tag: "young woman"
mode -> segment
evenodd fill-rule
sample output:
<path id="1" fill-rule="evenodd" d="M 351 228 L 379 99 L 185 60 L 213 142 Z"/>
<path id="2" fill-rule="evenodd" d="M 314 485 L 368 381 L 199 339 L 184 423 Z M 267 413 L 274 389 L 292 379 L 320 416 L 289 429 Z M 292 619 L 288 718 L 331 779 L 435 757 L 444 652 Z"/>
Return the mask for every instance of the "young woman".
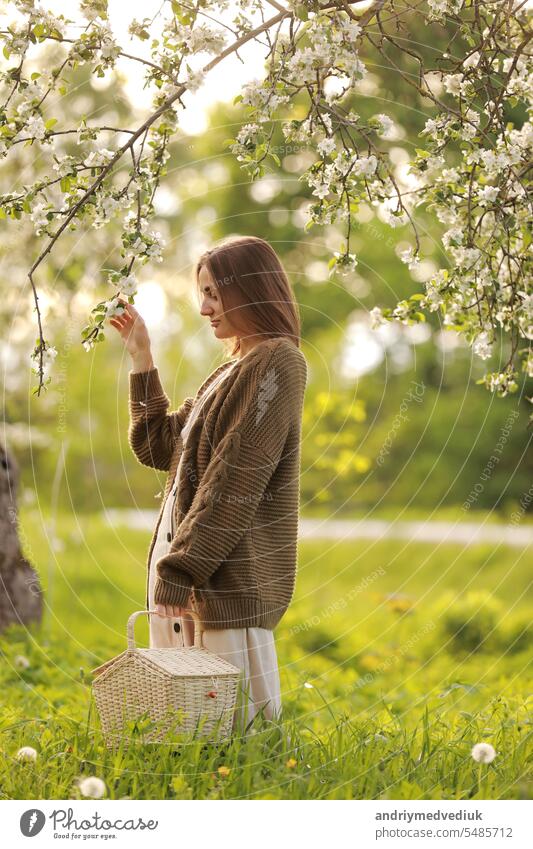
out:
<path id="1" fill-rule="evenodd" d="M 163 501 L 148 553 L 147 606 L 159 614 L 150 618 L 150 647 L 189 646 L 193 641 L 193 622 L 184 609 L 194 607 L 202 621 L 204 646 L 243 670 L 242 720 L 250 720 L 260 709 L 267 720 L 279 716 L 281 709 L 280 681 L 273 632 L 291 601 L 295 580 L 298 530 L 301 421 L 308 366 L 300 348 L 300 323 L 297 305 L 278 256 L 268 243 L 256 237 L 233 237 L 202 255 L 197 264 L 196 279 L 201 298 L 200 314 L 208 319 L 214 335 L 229 347 L 232 358 L 216 368 L 201 385 L 197 392 L 172 413 L 151 355 L 149 334 L 139 312 L 128 303 L 124 315 L 110 319 L 131 355 L 129 444 L 140 463 L 168 472 Z"/>

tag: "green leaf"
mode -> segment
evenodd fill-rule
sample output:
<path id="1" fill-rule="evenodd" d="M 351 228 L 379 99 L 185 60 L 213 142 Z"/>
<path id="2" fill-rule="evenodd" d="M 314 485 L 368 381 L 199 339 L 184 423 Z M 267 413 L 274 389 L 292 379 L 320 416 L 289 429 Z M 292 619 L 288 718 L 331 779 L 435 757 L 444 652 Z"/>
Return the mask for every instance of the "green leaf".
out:
<path id="1" fill-rule="evenodd" d="M 295 12 L 296 16 L 299 20 L 306 21 L 308 20 L 308 9 L 302 4 L 296 6 Z"/>
<path id="2" fill-rule="evenodd" d="M 51 118 L 45 122 L 45 126 L 46 130 L 48 130 L 52 129 L 57 122 L 57 118 Z"/>

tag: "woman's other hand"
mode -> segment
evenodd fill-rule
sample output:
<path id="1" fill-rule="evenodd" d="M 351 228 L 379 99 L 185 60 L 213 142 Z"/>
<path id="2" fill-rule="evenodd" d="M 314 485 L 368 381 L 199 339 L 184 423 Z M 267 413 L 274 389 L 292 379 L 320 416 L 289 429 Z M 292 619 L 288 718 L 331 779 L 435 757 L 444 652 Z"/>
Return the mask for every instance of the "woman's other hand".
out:
<path id="1" fill-rule="evenodd" d="M 124 304 L 125 310 L 122 315 L 115 315 L 109 319 L 110 324 L 118 331 L 128 352 L 132 358 L 134 366 L 134 371 L 144 371 L 154 367 L 151 352 L 151 344 L 149 334 L 143 318 L 134 306 L 123 299 L 119 298 L 120 302 Z"/>
<path id="2" fill-rule="evenodd" d="M 166 618 L 175 618 L 183 616 L 185 612 L 185 608 L 174 606 L 168 605 L 156 604 L 155 607 L 156 613 L 160 616 Z"/>

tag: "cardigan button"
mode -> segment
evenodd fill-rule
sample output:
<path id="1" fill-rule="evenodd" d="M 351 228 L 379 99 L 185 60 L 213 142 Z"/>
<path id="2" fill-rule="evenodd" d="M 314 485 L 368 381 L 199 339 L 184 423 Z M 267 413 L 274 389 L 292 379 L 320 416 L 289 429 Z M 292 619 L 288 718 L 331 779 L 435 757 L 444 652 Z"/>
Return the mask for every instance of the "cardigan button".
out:
<path id="1" fill-rule="evenodd" d="M 175 632 L 178 633 L 180 632 L 181 628 L 180 624 L 177 622 L 175 622 L 173 627 Z"/>
<path id="2" fill-rule="evenodd" d="M 167 534 L 167 541 L 170 542 L 171 542 L 172 538 L 171 534 L 169 531 Z"/>

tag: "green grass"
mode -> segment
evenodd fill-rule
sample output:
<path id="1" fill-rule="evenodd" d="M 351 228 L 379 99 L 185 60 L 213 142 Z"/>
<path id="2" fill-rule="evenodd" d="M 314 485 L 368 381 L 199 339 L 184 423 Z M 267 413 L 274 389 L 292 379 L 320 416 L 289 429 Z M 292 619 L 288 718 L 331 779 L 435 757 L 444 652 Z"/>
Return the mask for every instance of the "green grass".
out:
<path id="1" fill-rule="evenodd" d="M 452 799 L 531 798 L 531 671 L 528 665 L 531 640 L 526 551 L 491 545 L 473 547 L 366 541 L 344 543 L 310 542 L 301 545 L 296 598 L 275 632 L 281 676 L 284 715 L 282 723 L 256 722 L 247 738 L 237 736 L 220 748 L 187 737 L 179 746 L 143 746 L 138 743 L 112 754 L 104 748 L 90 691 L 90 669 L 125 649 L 125 622 L 131 611 L 144 607 L 145 567 L 149 533 L 110 529 L 98 516 L 60 517 L 56 534 L 63 546 L 50 555 L 50 543 L 34 512 L 21 516 L 23 548 L 42 576 L 48 607 L 41 628 L 12 628 L 0 638 L 2 692 L 0 789 L 4 798 L 77 798 L 76 779 L 91 774 L 104 778 L 110 798 Z M 480 766 L 469 756 L 473 743 L 489 741 L 498 753 L 492 764 Z M 28 744 L 39 751 L 35 764 L 16 761 L 17 749 Z M 138 640 L 146 644 L 147 626 L 143 621 L 138 628 Z M 21 655 L 30 662 L 25 670 L 16 665 Z M 226 776 L 217 771 L 221 765 L 230 769 Z"/>

